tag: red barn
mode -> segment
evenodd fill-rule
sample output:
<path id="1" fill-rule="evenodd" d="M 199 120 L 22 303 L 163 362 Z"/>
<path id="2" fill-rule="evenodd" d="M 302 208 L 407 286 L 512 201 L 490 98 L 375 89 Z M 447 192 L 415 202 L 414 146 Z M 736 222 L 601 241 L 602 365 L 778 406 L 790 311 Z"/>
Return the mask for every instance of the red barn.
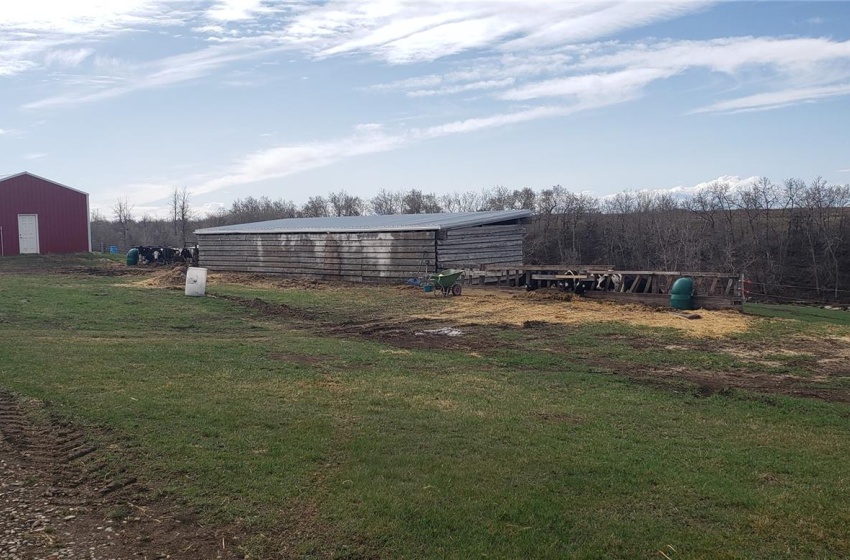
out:
<path id="1" fill-rule="evenodd" d="M 36 254 L 85 252 L 91 250 L 88 194 L 83 192 L 23 171 L 23 173 L 0 178 L 0 255 L 6 256 L 31 253 Z"/>

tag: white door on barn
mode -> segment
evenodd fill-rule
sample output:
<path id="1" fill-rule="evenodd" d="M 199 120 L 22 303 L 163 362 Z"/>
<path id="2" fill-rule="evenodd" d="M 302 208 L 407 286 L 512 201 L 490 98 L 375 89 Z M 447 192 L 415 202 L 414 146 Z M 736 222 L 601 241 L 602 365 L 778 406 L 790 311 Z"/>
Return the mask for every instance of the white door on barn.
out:
<path id="1" fill-rule="evenodd" d="M 39 254 L 38 224 L 38 216 L 35 214 L 22 214 L 18 216 L 18 225 L 20 249 L 20 254 Z"/>

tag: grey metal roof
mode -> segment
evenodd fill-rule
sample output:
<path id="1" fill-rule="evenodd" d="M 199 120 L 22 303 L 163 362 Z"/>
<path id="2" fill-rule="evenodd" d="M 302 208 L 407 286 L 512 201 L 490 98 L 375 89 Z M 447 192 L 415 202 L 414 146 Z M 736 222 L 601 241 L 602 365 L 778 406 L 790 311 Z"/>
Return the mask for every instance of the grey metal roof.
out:
<path id="1" fill-rule="evenodd" d="M 409 231 L 430 231 L 482 225 L 530 217 L 533 213 L 528 210 L 498 211 L 455 213 L 375 215 L 343 217 L 298 218 L 285 219 L 200 229 L 194 232 L 199 235 L 209 234 L 246 233 L 300 233 Z"/>

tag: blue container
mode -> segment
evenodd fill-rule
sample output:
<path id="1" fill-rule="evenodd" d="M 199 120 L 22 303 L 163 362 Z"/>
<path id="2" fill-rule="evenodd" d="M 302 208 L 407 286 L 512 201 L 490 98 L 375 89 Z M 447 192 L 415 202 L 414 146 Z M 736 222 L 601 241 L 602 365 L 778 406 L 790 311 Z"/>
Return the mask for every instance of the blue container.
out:
<path id="1" fill-rule="evenodd" d="M 118 246 L 112 245 L 109 248 L 109 253 L 113 254 L 117 254 L 119 251 Z"/>
<path id="2" fill-rule="evenodd" d="M 434 288 L 433 285 L 429 284 L 425 284 L 423 287 L 424 292 L 433 292 Z"/>

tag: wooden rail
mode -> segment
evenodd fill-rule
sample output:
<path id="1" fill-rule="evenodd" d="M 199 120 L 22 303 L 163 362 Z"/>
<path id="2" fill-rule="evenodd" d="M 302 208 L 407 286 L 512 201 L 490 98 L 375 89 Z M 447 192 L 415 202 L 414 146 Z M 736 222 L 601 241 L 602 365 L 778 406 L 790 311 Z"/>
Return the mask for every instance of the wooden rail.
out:
<path id="1" fill-rule="evenodd" d="M 469 266 L 465 275 L 466 284 L 505 286 L 538 285 L 545 287 L 565 282 L 580 282 L 584 280 L 593 283 L 592 288 L 601 283 L 603 290 L 589 289 L 582 295 L 595 299 L 609 299 L 637 302 L 652 305 L 669 305 L 670 290 L 677 279 L 687 277 L 694 280 L 695 305 L 707 309 L 741 308 L 743 300 L 742 296 L 743 276 L 735 273 L 672 271 L 616 270 L 606 265 L 523 265 L 500 267 Z M 619 275 L 621 280 L 615 289 L 614 275 Z"/>

